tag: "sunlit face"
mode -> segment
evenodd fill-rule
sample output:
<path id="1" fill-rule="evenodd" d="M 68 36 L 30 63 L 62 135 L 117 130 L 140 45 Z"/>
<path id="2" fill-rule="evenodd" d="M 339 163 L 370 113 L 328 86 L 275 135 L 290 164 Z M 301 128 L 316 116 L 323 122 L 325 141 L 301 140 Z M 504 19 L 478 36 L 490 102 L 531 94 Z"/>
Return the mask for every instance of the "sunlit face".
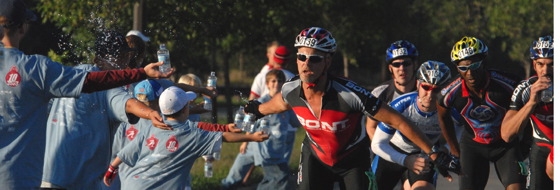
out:
<path id="1" fill-rule="evenodd" d="M 465 59 L 457 63 L 457 66 L 459 73 L 467 86 L 468 87 L 472 89 L 477 89 L 482 88 L 482 84 L 484 83 L 483 78 L 484 80 L 484 72 L 482 60 L 478 60 L 474 61 L 469 59 Z"/>
<path id="2" fill-rule="evenodd" d="M 438 86 L 425 82 L 419 82 L 418 87 L 418 96 L 419 100 L 423 107 L 430 107 L 431 105 L 435 105 L 436 97 L 440 89 Z"/>
<path id="3" fill-rule="evenodd" d="M 533 61 L 533 67 L 536 72 L 537 76 L 539 77 L 547 75 L 549 76 L 553 76 L 553 59 L 551 58 L 539 58 L 534 60 Z"/>
<path id="4" fill-rule="evenodd" d="M 266 84 L 270 95 L 274 95 L 280 91 L 282 86 L 285 81 L 279 80 L 276 76 L 272 76 L 269 78 L 267 78 Z"/>
<path id="5" fill-rule="evenodd" d="M 330 60 L 331 62 L 330 56 L 326 53 L 319 50 L 307 47 L 299 47 L 297 54 L 297 59 L 298 70 L 300 78 L 303 82 L 312 83 L 316 81 L 320 77 L 327 71 L 330 65 Z"/>
<path id="6" fill-rule="evenodd" d="M 411 58 L 407 57 L 403 58 L 397 58 L 391 61 L 388 66 L 393 78 L 396 83 L 400 85 L 406 85 L 410 83 L 410 82 L 414 82 L 414 62 Z"/>

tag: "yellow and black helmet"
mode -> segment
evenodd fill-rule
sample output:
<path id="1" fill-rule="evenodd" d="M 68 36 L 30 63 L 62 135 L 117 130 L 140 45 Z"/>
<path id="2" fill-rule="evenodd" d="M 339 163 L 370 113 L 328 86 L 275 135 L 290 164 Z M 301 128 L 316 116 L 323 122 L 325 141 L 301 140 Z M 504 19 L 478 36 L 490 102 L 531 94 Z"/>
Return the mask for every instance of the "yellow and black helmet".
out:
<path id="1" fill-rule="evenodd" d="M 479 54 L 486 55 L 488 51 L 488 47 L 480 40 L 474 37 L 472 37 L 464 36 L 462 39 L 455 43 L 451 52 L 451 58 L 452 62 L 456 63 L 460 61 Z"/>

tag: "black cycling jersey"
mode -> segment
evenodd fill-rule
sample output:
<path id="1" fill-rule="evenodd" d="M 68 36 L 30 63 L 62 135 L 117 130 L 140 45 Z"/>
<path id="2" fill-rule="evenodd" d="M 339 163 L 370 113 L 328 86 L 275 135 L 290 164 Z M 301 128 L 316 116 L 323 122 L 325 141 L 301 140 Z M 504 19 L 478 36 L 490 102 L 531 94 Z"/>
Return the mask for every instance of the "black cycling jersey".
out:
<path id="1" fill-rule="evenodd" d="M 407 92 L 402 92 L 400 91 L 396 88 L 394 82 L 394 78 L 390 80 L 386 81 L 376 87 L 372 90 L 372 94 L 382 101 L 388 104 L 394 99 L 399 96 L 400 96 L 405 93 L 409 93 Z M 416 85 L 415 85 L 411 92 L 417 90 Z"/>
<path id="2" fill-rule="evenodd" d="M 553 103 L 546 103 L 540 102 L 534 109 L 530 117 L 529 122 L 532 128 L 533 134 L 533 146 L 530 151 L 530 171 L 531 175 L 529 188 L 532 190 L 548 189 L 552 189 L 553 185 L 553 181 L 548 176 L 545 171 L 547 157 L 549 153 L 553 148 Z M 511 103 L 509 109 L 514 110 L 520 110 L 529 100 L 531 91 L 531 87 L 538 79 L 537 75 L 529 78 L 520 82 L 520 83 L 514 91 L 511 99 Z"/>
<path id="3" fill-rule="evenodd" d="M 456 109 L 462 117 L 459 122 L 463 123 L 466 128 L 464 132 L 476 143 L 485 144 L 489 144 L 501 141 L 500 129 L 503 118 L 510 102 L 511 95 L 515 86 L 519 80 L 514 76 L 496 71 L 490 70 L 487 73 L 487 78 L 486 85 L 483 89 L 483 99 L 470 94 L 460 75 L 456 76 L 456 78 L 444 88 L 441 91 L 438 98 L 438 104 L 449 109 Z"/>
<path id="4" fill-rule="evenodd" d="M 553 102 L 547 103 L 540 102 L 535 108 L 530 117 L 530 122 L 533 128 L 533 134 L 534 140 L 537 145 L 546 147 L 551 148 L 553 141 Z M 508 109 L 515 110 L 519 110 L 526 104 L 529 99 L 531 86 L 539 79 L 536 75 L 522 81 L 517 87 L 514 91 L 511 97 L 511 103 Z"/>

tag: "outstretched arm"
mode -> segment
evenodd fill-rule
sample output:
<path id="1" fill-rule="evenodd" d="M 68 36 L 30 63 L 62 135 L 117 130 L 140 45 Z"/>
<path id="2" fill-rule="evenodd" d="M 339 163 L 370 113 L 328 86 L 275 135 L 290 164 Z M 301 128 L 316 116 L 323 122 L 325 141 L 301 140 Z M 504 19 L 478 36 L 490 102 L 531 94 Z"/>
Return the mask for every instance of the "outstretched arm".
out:
<path id="1" fill-rule="evenodd" d="M 427 137 L 417 126 L 413 125 L 411 121 L 403 116 L 392 108 L 385 104 L 380 104 L 379 111 L 372 118 L 391 126 L 400 131 L 404 135 L 421 149 L 427 153 L 431 151 L 432 144 Z"/>
<path id="2" fill-rule="evenodd" d="M 460 156 L 460 152 L 457 137 L 456 139 L 456 134 L 455 129 L 452 118 L 451 117 L 451 113 L 449 109 L 437 104 L 438 117 L 440 126 L 442 133 L 442 135 L 447 142 L 449 146 L 451 154 L 459 157 Z"/>
<path id="3" fill-rule="evenodd" d="M 264 131 L 261 131 L 250 134 L 246 133 L 240 133 L 224 132 L 223 135 L 223 141 L 226 142 L 243 142 L 252 141 L 261 142 L 269 138 L 269 135 L 263 132 Z"/>
<path id="4" fill-rule="evenodd" d="M 129 113 L 133 114 L 141 118 L 147 119 L 151 120 L 153 125 L 156 127 L 166 130 L 171 130 L 172 128 L 166 124 L 164 123 L 162 118 L 158 112 L 152 109 L 143 103 L 134 98 L 131 98 L 127 100 L 126 105 L 126 112 Z"/>

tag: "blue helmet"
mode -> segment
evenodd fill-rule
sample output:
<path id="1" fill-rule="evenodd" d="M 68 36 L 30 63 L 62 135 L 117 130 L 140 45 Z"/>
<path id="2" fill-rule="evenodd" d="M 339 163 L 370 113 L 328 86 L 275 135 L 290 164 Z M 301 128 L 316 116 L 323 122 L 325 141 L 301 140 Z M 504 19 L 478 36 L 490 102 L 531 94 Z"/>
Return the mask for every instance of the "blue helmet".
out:
<path id="1" fill-rule="evenodd" d="M 420 65 L 416 75 L 418 80 L 422 82 L 426 82 L 435 85 L 440 85 L 444 83 L 450 79 L 451 77 L 451 72 L 448 66 L 441 62 L 428 60 Z"/>
<path id="2" fill-rule="evenodd" d="M 415 45 L 405 40 L 398 40 L 400 41 L 393 42 L 390 46 L 386 51 L 386 61 L 389 62 L 394 59 L 402 57 L 410 57 L 414 59 L 415 58 L 419 55 Z"/>
<path id="3" fill-rule="evenodd" d="M 538 40 L 533 42 L 532 46 L 530 49 L 530 54 L 531 59 L 546 58 L 553 58 L 553 38 L 550 36 L 545 36 L 543 37 L 539 37 L 539 39 Z"/>
<path id="4" fill-rule="evenodd" d="M 294 47 L 308 47 L 320 50 L 329 53 L 335 53 L 337 46 L 336 41 L 330 32 L 325 29 L 318 27 L 311 27 L 303 30 L 296 36 Z"/>

